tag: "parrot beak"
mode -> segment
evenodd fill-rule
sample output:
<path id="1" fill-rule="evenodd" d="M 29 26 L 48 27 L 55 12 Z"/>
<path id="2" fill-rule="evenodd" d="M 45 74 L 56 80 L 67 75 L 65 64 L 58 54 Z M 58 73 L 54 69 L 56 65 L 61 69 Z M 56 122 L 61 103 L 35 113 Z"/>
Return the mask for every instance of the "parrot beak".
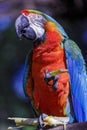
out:
<path id="1" fill-rule="evenodd" d="M 28 39 L 33 40 L 36 38 L 36 35 L 34 31 L 30 26 L 29 21 L 30 20 L 26 19 L 28 18 L 23 15 L 20 15 L 16 20 L 15 24 L 16 32 L 19 38 L 22 39 L 22 37 L 24 37 Z"/>
<path id="2" fill-rule="evenodd" d="M 16 20 L 15 24 L 16 32 L 19 38 L 21 39 L 22 37 L 22 32 L 21 34 L 22 28 L 22 22 L 21 21 L 22 15 L 20 15 Z"/>

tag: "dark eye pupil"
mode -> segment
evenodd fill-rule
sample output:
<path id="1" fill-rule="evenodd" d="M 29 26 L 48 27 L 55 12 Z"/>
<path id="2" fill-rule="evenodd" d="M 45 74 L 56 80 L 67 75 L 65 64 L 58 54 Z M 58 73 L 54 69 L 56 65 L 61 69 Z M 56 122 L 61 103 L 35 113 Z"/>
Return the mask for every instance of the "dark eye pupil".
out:
<path id="1" fill-rule="evenodd" d="M 41 18 L 40 14 L 39 16 L 38 14 L 38 18 Z"/>

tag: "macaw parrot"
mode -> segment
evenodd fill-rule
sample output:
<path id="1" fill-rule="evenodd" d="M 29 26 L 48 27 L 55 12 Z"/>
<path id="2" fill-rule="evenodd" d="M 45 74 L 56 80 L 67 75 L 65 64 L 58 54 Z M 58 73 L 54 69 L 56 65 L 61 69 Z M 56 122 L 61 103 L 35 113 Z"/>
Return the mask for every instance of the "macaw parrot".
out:
<path id="1" fill-rule="evenodd" d="M 55 20 L 51 17 L 46 14 L 43 13 L 35 10 L 23 10 L 16 20 L 15 25 L 17 34 L 20 39 L 23 37 L 30 40 L 33 45 L 33 47 L 30 51 L 26 59 L 25 68 L 24 78 L 23 83 L 25 94 L 31 99 L 31 103 L 37 115 L 44 113 L 48 115 L 56 116 L 61 117 L 69 117 L 69 121 L 70 123 L 77 122 L 82 122 L 87 121 L 87 77 L 85 63 L 84 59 L 82 55 L 81 51 L 78 46 L 74 41 L 70 40 L 68 36 L 60 24 Z"/>

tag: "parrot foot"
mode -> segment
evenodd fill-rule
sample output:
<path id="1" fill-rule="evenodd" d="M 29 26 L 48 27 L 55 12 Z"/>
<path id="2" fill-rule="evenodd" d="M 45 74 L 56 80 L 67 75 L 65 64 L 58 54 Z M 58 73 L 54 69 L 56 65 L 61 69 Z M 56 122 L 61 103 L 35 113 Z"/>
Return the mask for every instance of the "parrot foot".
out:
<path id="1" fill-rule="evenodd" d="M 39 126 L 38 124 L 38 130 L 40 130 L 40 128 L 44 128 L 47 124 L 44 120 L 48 115 L 43 113 L 43 114 L 40 115 L 38 121 Z"/>
<path id="2" fill-rule="evenodd" d="M 58 86 L 58 80 L 59 76 L 57 75 L 55 75 L 55 76 L 50 73 L 52 72 L 48 72 L 48 71 L 47 69 L 45 75 L 44 79 L 47 85 L 52 86 L 53 89 L 56 90 L 57 90 Z M 51 82 L 51 83 L 50 84 L 50 82 Z"/>
<path id="3" fill-rule="evenodd" d="M 45 114 L 41 114 L 38 121 L 39 123 L 38 130 L 46 128 L 47 126 L 50 127 L 54 127 L 62 125 L 64 126 L 64 130 L 66 130 L 66 123 L 67 125 L 69 121 L 69 117 L 61 117 L 49 116 Z"/>

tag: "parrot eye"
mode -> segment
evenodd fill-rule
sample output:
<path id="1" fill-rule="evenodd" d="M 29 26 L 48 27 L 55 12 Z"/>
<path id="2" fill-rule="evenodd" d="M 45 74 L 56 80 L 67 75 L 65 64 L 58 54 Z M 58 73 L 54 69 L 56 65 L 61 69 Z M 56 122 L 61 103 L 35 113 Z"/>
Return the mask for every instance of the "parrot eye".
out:
<path id="1" fill-rule="evenodd" d="M 37 17 L 38 19 L 42 19 L 42 16 L 41 15 L 37 15 Z"/>
<path id="2" fill-rule="evenodd" d="M 28 20 L 29 18 L 29 23 L 34 25 L 38 27 L 43 27 L 46 22 L 46 19 L 41 15 L 32 13 L 30 14 L 29 15 Z"/>
<path id="3" fill-rule="evenodd" d="M 40 24 L 38 25 L 43 26 L 45 24 L 46 20 L 43 16 L 37 14 L 35 18 L 35 24 L 37 25 Z"/>

